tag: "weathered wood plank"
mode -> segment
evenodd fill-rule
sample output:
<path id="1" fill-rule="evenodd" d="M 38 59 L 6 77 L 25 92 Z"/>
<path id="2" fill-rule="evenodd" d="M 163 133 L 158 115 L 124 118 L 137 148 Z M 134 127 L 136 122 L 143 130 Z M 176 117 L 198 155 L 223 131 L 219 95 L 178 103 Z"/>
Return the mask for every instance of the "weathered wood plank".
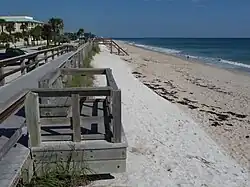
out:
<path id="1" fill-rule="evenodd" d="M 111 87 L 116 90 L 118 89 L 118 87 L 112 74 L 112 71 L 109 67 L 107 70 L 106 68 L 106 73 L 107 85 Z"/>
<path id="2" fill-rule="evenodd" d="M 5 156 L 12 147 L 16 144 L 23 134 L 23 129 L 21 128 L 23 128 L 25 124 L 23 123 L 20 128 L 18 128 L 15 132 L 3 146 L 1 147 L 0 152 L 0 160 Z"/>
<path id="3" fill-rule="evenodd" d="M 71 106 L 72 105 L 62 104 L 40 104 L 39 107 L 42 108 L 67 108 Z"/>
<path id="4" fill-rule="evenodd" d="M 42 117 L 44 118 L 40 118 L 41 124 L 41 126 L 47 126 L 53 124 L 53 125 L 58 124 L 70 124 L 70 118 L 66 117 Z"/>
<path id="5" fill-rule="evenodd" d="M 5 78 L 3 77 L 1 78 L 0 79 L 0 86 L 3 86 L 5 83 Z M 4 75 L 4 67 L 0 67 L 0 77 Z"/>
<path id="6" fill-rule="evenodd" d="M 32 147 L 39 146 L 41 143 L 41 133 L 40 124 L 39 105 L 38 93 L 29 92 L 26 97 L 25 104 L 25 109 L 26 121 L 30 138 L 30 144 Z"/>
<path id="7" fill-rule="evenodd" d="M 73 135 L 73 141 L 76 142 L 80 142 L 81 140 L 81 133 L 80 116 L 80 99 L 78 94 L 72 94 L 71 98 L 72 102 L 72 119 Z"/>
<path id="8" fill-rule="evenodd" d="M 62 73 L 62 74 L 69 75 L 77 73 L 83 74 L 96 75 L 101 75 L 106 73 L 106 68 L 62 68 L 60 69 Z"/>
<path id="9" fill-rule="evenodd" d="M 95 141 L 91 140 L 87 140 L 83 142 L 61 141 L 59 142 L 44 142 L 38 147 L 31 147 L 32 151 L 47 151 L 62 150 L 60 151 L 72 149 L 73 146 L 76 149 L 74 150 L 91 149 L 107 149 L 120 148 L 124 147 L 125 149 L 128 145 L 127 146 L 127 142 L 117 143 L 112 143 L 108 142 L 105 140 L 97 140 Z"/>
<path id="10" fill-rule="evenodd" d="M 72 161 L 69 166 L 70 170 L 70 174 L 72 172 L 87 175 L 101 174 L 114 173 L 121 173 L 126 171 L 126 161 L 127 160 L 124 159 L 120 160 L 98 160 L 82 162 L 76 162 Z M 47 173 L 46 171 L 48 171 L 54 168 L 58 168 L 58 163 L 36 163 L 38 164 L 34 164 L 36 169 L 37 167 L 38 169 L 36 171 L 38 175 L 38 176 L 43 175 Z M 68 162 L 60 162 L 62 168 L 66 168 L 68 164 Z"/>
<path id="11" fill-rule="evenodd" d="M 33 156 L 38 160 L 42 162 L 50 162 L 67 161 L 71 157 L 73 161 L 78 162 L 82 162 L 92 160 L 111 160 L 122 159 L 126 159 L 126 148 L 118 148 L 114 149 L 110 149 L 88 150 L 73 150 L 57 151 L 57 150 L 45 152 L 33 152 Z"/>
<path id="12" fill-rule="evenodd" d="M 58 69 L 54 71 L 48 73 L 39 80 L 39 82 L 47 81 L 48 83 L 48 85 L 52 85 L 58 78 L 61 74 L 60 70 Z"/>
<path id="13" fill-rule="evenodd" d="M 39 93 L 37 94 L 41 97 L 69 97 L 73 94 L 78 94 L 81 96 L 109 96 L 112 88 L 110 87 L 90 87 L 92 88 L 87 87 L 85 88 L 66 88 L 42 89 L 41 88 L 35 89 L 31 89 L 32 92 Z"/>
<path id="14" fill-rule="evenodd" d="M 113 124 L 113 128 L 114 142 L 116 143 L 120 143 L 121 141 L 121 126 L 122 128 L 121 119 L 121 91 L 119 90 L 116 90 L 112 91 L 112 104 Z"/>
<path id="15" fill-rule="evenodd" d="M 42 142 L 46 142 L 59 141 L 72 141 L 72 135 L 64 135 L 48 136 L 44 135 L 41 137 L 42 141 Z M 105 136 L 102 134 L 88 134 L 84 135 L 81 135 L 81 140 L 84 141 L 93 140 L 91 141 L 96 140 L 105 140 Z"/>
<path id="16" fill-rule="evenodd" d="M 17 144 L 17 146 L 12 148 L 8 153 L 0 162 L 0 185 L 1 187 L 5 187 L 16 186 L 17 183 L 21 176 L 23 166 L 24 166 L 26 161 L 29 157 L 30 152 L 29 149 L 19 144 Z"/>
<path id="17" fill-rule="evenodd" d="M 25 74 L 27 69 L 25 68 L 26 62 L 25 60 L 21 60 L 21 66 L 22 70 L 21 68 L 21 74 L 24 75 Z"/>

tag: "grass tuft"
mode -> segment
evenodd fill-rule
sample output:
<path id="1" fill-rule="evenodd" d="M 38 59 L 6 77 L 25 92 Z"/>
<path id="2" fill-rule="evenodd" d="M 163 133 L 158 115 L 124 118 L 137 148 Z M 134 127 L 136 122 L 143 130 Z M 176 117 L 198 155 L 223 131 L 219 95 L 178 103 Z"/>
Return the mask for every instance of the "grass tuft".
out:
<path id="1" fill-rule="evenodd" d="M 79 74 L 75 74 L 74 76 L 73 74 L 71 80 L 67 82 L 65 86 L 68 87 L 88 87 L 93 86 L 94 77 L 89 75 Z M 81 65 L 82 68 L 92 68 L 91 63 L 91 62 L 96 54 L 100 53 L 100 49 L 98 44 L 94 43 L 96 44 L 93 44 L 92 50 L 90 51 L 88 55 L 87 54 Z"/>
<path id="2" fill-rule="evenodd" d="M 84 160 L 76 162 L 74 160 L 73 155 L 77 155 L 75 148 L 73 148 L 70 153 L 70 154 L 67 159 L 68 160 L 63 161 L 62 158 L 58 158 L 53 162 L 48 163 L 46 162 L 39 162 L 35 161 L 34 166 L 34 170 L 35 169 L 34 175 L 30 183 L 24 184 L 19 184 L 18 187 L 71 187 L 84 186 L 90 183 L 90 181 L 87 175 L 87 173 L 92 173 L 89 169 Z M 44 154 L 44 158 L 48 158 L 48 155 L 53 160 L 52 156 L 50 152 L 45 152 Z"/>

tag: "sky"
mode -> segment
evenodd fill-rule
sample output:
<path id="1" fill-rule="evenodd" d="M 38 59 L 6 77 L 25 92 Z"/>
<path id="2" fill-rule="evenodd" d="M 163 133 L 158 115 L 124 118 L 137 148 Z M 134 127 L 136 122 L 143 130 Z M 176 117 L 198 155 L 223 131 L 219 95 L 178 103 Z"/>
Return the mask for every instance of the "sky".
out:
<path id="1" fill-rule="evenodd" d="M 250 37 L 250 0 L 0 0 L 0 15 L 26 15 L 33 16 L 35 19 L 45 21 L 52 17 L 61 17 L 64 21 L 65 31 L 75 31 L 79 28 L 84 28 L 87 32 L 91 31 L 97 35 L 107 37 Z"/>

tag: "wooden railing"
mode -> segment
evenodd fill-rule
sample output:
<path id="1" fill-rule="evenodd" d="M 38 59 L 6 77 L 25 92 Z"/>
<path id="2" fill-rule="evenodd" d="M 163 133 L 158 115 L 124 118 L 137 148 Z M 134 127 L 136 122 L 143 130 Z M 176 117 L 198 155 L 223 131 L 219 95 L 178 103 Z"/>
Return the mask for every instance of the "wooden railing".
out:
<path id="1" fill-rule="evenodd" d="M 74 47 L 70 45 L 64 45 L 60 46 L 31 53 L 15 57 L 2 60 L 0 60 L 0 86 L 6 85 L 5 84 L 5 78 L 15 73 L 20 72 L 21 72 L 21 75 L 23 75 L 39 66 L 40 65 L 39 63 L 43 61 L 45 62 L 43 63 L 47 63 L 49 59 L 50 58 L 54 59 L 55 57 L 61 55 L 74 49 Z M 8 72 L 4 72 L 4 69 L 10 65 L 18 62 L 20 62 L 17 64 L 20 64 L 20 67 L 14 69 Z M 42 54 L 45 56 L 39 59 L 37 57 Z"/>
<path id="2" fill-rule="evenodd" d="M 24 90 L 18 93 L 17 93 L 12 97 L 4 103 L 0 105 L 0 124 L 2 123 L 8 118 L 23 107 L 24 103 L 27 93 L 29 93 L 29 90 Z M 24 55 L 10 59 L 2 60 L 2 61 L 5 65 L 5 66 L 14 61 L 23 60 L 33 57 L 34 54 L 46 54 L 51 51 L 55 51 L 57 52 L 52 52 L 52 54 L 57 55 L 59 55 L 66 52 L 67 51 L 73 50 L 74 47 L 69 45 L 65 45 L 67 46 L 62 46 L 44 50 L 30 54 L 26 55 Z M 5 144 L 1 147 L 0 148 L 0 160 L 6 155 L 11 148 L 15 145 L 22 135 L 22 130 L 23 124 L 21 127 L 16 130 L 16 131 Z M 83 55 L 87 49 L 90 50 L 88 45 L 84 45 L 77 49 L 75 53 L 73 53 L 68 59 L 67 58 L 63 64 L 63 66 L 67 67 L 71 65 L 67 63 L 78 58 L 79 61 L 84 58 L 82 56 L 79 60 L 79 52 Z M 50 55 L 45 57 L 42 60 L 45 60 L 51 57 L 54 58 Z M 40 62 L 41 60 L 39 60 L 31 63 L 34 65 Z M 0 76 L 1 77 L 5 77 L 8 75 L 4 74 L 6 76 Z M 1 69 L 5 67 L 1 66 Z"/>
<path id="3" fill-rule="evenodd" d="M 121 101 L 120 103 L 121 96 L 121 92 L 118 88 L 114 79 L 111 69 L 103 69 L 81 68 L 66 68 L 69 67 L 77 67 L 78 62 L 84 58 L 78 54 L 87 55 L 86 51 L 91 50 L 91 45 L 86 45 L 82 46 L 66 60 L 63 64 L 61 68 L 54 72 L 50 72 L 43 77 L 44 82 L 43 86 L 48 89 L 41 88 L 33 90 L 35 93 L 37 92 L 39 96 L 44 97 L 47 93 L 47 95 L 56 97 L 65 95 L 70 96 L 72 94 L 76 94 L 80 97 L 83 93 L 84 96 L 97 95 L 102 95 L 107 96 L 107 103 L 110 107 L 110 112 L 112 107 L 115 108 L 114 120 L 111 122 L 118 125 L 113 126 L 114 142 L 121 142 Z M 62 74 L 65 75 L 76 74 L 78 73 L 88 75 L 106 75 L 107 87 L 103 88 L 71 88 L 52 89 L 51 86 Z M 30 90 L 23 90 L 22 92 L 18 93 L 8 100 L 7 102 L 0 105 L 0 123 L 1 123 L 17 111 L 24 106 L 24 102 L 26 97 Z M 3 147 L 0 148 L 0 160 L 13 146 L 19 139 L 22 135 L 21 130 L 23 126 L 20 127 L 6 143 Z M 112 99 L 115 101 L 113 103 L 111 107 Z M 23 57 L 17 57 L 22 59 Z M 34 109 L 34 106 L 30 107 Z M 50 50 L 46 50 L 47 52 Z"/>
<path id="4" fill-rule="evenodd" d="M 42 163 L 47 163 L 43 166 L 49 167 L 54 165 L 55 159 L 51 159 L 51 154 L 63 164 L 68 163 L 68 156 L 74 151 L 81 153 L 82 157 L 77 156 L 72 158 L 74 162 L 69 162 L 80 164 L 83 162 L 80 158 L 85 158 L 84 162 L 90 169 L 88 174 L 93 174 L 92 170 L 98 174 L 121 172 L 126 171 L 126 154 L 127 142 L 121 120 L 121 91 L 118 87 L 110 69 L 88 68 L 81 68 L 80 64 L 91 49 L 94 43 L 89 43 L 78 48 L 59 68 L 52 72 L 48 72 L 40 81 L 39 88 L 25 90 L 12 98 L 7 102 L 0 106 L 0 122 L 2 123 L 7 118 L 11 116 L 24 107 L 26 122 L 20 126 L 4 145 L 0 149 L 0 161 L 13 147 L 22 135 L 22 128 L 27 125 L 29 136 L 29 148 L 34 158 L 29 157 L 24 161 L 19 159 L 20 163 L 15 160 L 15 163 L 9 162 L 13 165 L 7 171 L 3 168 L 4 172 L 15 173 L 15 178 L 21 178 L 21 173 L 20 168 L 24 168 L 22 174 L 26 175 L 24 181 L 30 181 L 33 174 L 38 171 Z M 70 112 L 64 117 L 53 117 L 52 121 L 59 119 L 59 126 L 63 125 L 60 120 L 64 118 L 71 118 L 68 121 L 72 135 L 72 139 L 61 139 L 60 135 L 54 134 L 60 140 L 48 139 L 43 138 L 51 138 L 51 136 L 44 136 L 44 125 L 48 126 L 51 125 L 50 116 L 41 116 L 41 110 L 46 109 L 54 109 L 56 108 L 70 108 Z M 103 103 L 103 108 L 96 107 L 98 111 L 103 111 L 103 116 L 108 116 L 108 119 L 104 118 L 105 133 L 94 133 L 89 134 L 82 133 L 82 123 L 88 123 L 90 119 L 102 117 L 92 113 L 89 117 L 81 114 L 80 106 L 84 106 L 81 101 L 86 99 L 88 99 L 88 103 L 94 101 L 93 106 L 96 101 Z M 78 74 L 86 76 L 102 75 L 106 76 L 107 85 L 103 87 L 96 87 L 60 88 L 52 87 L 54 83 L 62 81 L 62 76 L 72 76 Z M 56 98 L 65 97 L 70 98 L 70 103 L 62 104 L 55 102 L 44 102 L 52 97 Z M 10 179 L 6 185 L 11 186 L 16 186 L 13 183 L 14 179 Z M 77 149 L 72 151 L 72 147 Z"/>
<path id="5" fill-rule="evenodd" d="M 79 108 L 79 102 L 73 102 L 75 98 L 87 97 L 104 96 L 107 109 L 107 113 L 113 117 L 107 129 L 111 129 L 112 138 L 114 143 L 118 143 L 121 142 L 121 130 L 122 126 L 121 121 L 121 91 L 118 87 L 112 74 L 112 70 L 108 68 L 102 69 L 104 68 L 61 68 L 44 76 L 40 81 L 40 88 L 32 91 L 37 93 L 40 98 L 46 97 L 46 101 L 44 102 L 40 99 L 42 104 L 42 108 L 65 108 L 70 106 L 70 102 L 64 102 L 62 97 L 72 97 L 64 100 L 70 101 L 73 97 L 72 106 L 72 114 L 77 114 L 80 112 L 77 110 L 73 110 L 74 107 L 73 104 L 77 105 Z M 105 87 L 70 88 L 56 87 L 52 85 L 63 85 L 62 81 L 64 76 L 72 76 L 77 74 L 84 76 L 105 75 L 107 84 Z M 73 123 L 74 121 L 78 122 L 81 115 L 73 115 Z M 48 99 L 48 97 L 53 98 L 52 100 Z M 111 137 L 106 138 L 111 140 Z M 80 132 L 74 132 L 78 134 Z M 35 134 L 34 136 L 40 136 Z"/>
<path id="6" fill-rule="evenodd" d="M 110 53 L 111 53 L 115 52 L 113 50 L 113 46 L 117 51 L 118 55 L 125 55 L 129 56 L 129 54 L 121 47 L 112 39 L 110 38 L 96 38 L 95 40 L 102 44 L 107 45 L 110 49 Z"/>

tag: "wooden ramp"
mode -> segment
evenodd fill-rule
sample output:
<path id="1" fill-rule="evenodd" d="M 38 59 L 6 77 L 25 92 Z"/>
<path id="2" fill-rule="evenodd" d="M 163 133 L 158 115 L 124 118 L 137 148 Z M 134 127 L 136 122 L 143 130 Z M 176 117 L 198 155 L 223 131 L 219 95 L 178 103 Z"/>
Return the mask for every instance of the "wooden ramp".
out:
<path id="1" fill-rule="evenodd" d="M 99 39 L 95 39 L 101 44 L 102 44 L 106 45 L 109 49 L 111 54 L 116 54 L 122 56 L 129 56 L 128 52 L 127 52 L 121 47 L 113 40 L 110 38 L 97 38 Z"/>
<path id="2" fill-rule="evenodd" d="M 95 174 L 104 174 L 120 172 L 124 172 L 126 168 L 126 155 L 127 143 L 121 122 L 121 92 L 118 88 L 113 77 L 110 69 L 94 69 L 90 68 L 84 69 L 80 68 L 80 64 L 93 47 L 93 43 L 87 43 L 80 47 L 74 52 L 68 53 L 56 59 L 55 62 L 48 63 L 43 66 L 38 68 L 14 82 L 1 88 L 0 91 L 1 98 L 0 109 L 1 134 L 0 139 L 0 187 L 9 187 L 16 186 L 19 180 L 29 181 L 34 174 L 42 175 L 60 163 L 63 166 L 70 165 L 70 171 L 75 172 L 81 172 L 84 168 L 84 174 L 88 175 Z M 107 86 L 98 88 L 62 88 L 64 77 L 69 78 L 74 74 L 80 74 L 87 75 L 105 75 L 107 79 Z"/>

